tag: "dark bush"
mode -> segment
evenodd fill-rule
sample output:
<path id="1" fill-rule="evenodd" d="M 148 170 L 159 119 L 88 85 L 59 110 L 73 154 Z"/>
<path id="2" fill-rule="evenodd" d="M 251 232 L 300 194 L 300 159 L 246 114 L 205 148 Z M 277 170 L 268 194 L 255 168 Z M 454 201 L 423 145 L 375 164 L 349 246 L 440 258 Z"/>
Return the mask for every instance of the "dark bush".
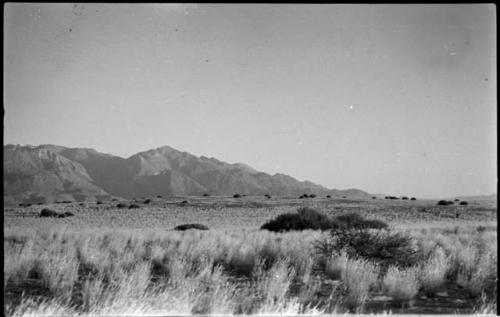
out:
<path id="1" fill-rule="evenodd" d="M 95 203 L 99 205 L 103 203 L 101 201 L 97 201 L 97 202 Z"/>
<path id="2" fill-rule="evenodd" d="M 317 242 L 315 246 L 316 251 L 321 255 L 328 257 L 333 254 L 337 254 L 344 250 L 348 256 L 354 258 L 359 257 L 379 263 L 384 269 L 391 265 L 395 265 L 403 268 L 415 265 L 423 259 L 423 253 L 418 248 L 412 237 L 406 234 L 398 232 L 394 233 L 388 230 L 377 230 L 375 231 L 363 229 L 335 229 L 330 232 L 330 237 L 326 240 Z"/>
<path id="3" fill-rule="evenodd" d="M 305 207 L 298 209 L 298 213 L 289 213 L 280 215 L 274 219 L 269 221 L 262 226 L 261 229 L 277 232 L 296 230 L 304 230 L 308 229 L 317 230 L 326 230 L 331 229 L 334 225 L 332 220 L 327 216 L 318 212 L 312 208 Z"/>
<path id="4" fill-rule="evenodd" d="M 119 200 L 115 198 L 114 198 L 110 201 L 116 202 L 117 201 Z"/>
<path id="5" fill-rule="evenodd" d="M 327 195 L 326 198 L 331 198 L 331 195 Z"/>
<path id="6" fill-rule="evenodd" d="M 130 209 L 136 209 L 140 208 L 140 206 L 136 204 L 132 204 L 127 208 Z"/>
<path id="7" fill-rule="evenodd" d="M 347 214 L 340 215 L 334 218 L 334 220 L 339 226 L 339 228 L 352 229 L 369 229 L 367 228 L 380 229 L 387 228 L 388 224 L 380 220 L 372 219 L 366 219 L 356 213 L 345 213 Z"/>
<path id="8" fill-rule="evenodd" d="M 408 200 L 408 197 L 406 196 L 404 196 L 400 199 L 404 200 Z"/>
<path id="9" fill-rule="evenodd" d="M 118 208 L 127 208 L 127 205 L 124 203 L 119 203 L 115 206 Z"/>
<path id="10" fill-rule="evenodd" d="M 40 213 L 40 217 L 57 217 L 59 214 L 55 211 L 51 209 L 45 208 Z"/>
<path id="11" fill-rule="evenodd" d="M 233 198 L 241 198 L 241 195 L 239 194 L 235 194 L 234 193 Z"/>
<path id="12" fill-rule="evenodd" d="M 194 224 L 186 224 L 180 225 L 175 227 L 174 230 L 181 231 L 192 229 L 203 230 L 208 230 L 210 229 L 206 226 L 201 224 L 192 223 Z"/>
<path id="13" fill-rule="evenodd" d="M 417 198 L 413 197 L 409 200 L 415 201 L 416 199 Z"/>
<path id="14" fill-rule="evenodd" d="M 342 196 L 342 198 L 346 198 L 346 196 Z"/>
<path id="15" fill-rule="evenodd" d="M 75 215 L 71 212 L 67 211 L 67 212 L 62 213 L 66 216 L 64 217 L 70 217 Z"/>
<path id="16" fill-rule="evenodd" d="M 151 201 L 151 199 L 147 199 L 142 202 L 145 204 L 149 204 Z"/>
<path id="17" fill-rule="evenodd" d="M 373 196 L 372 195 L 372 199 L 377 199 L 377 197 Z"/>
<path id="18" fill-rule="evenodd" d="M 188 202 L 189 201 L 185 200 L 180 203 L 182 204 L 187 204 Z"/>
<path id="19" fill-rule="evenodd" d="M 162 195 L 157 195 L 156 197 L 158 198 L 162 198 Z"/>
<path id="20" fill-rule="evenodd" d="M 458 204 L 461 205 L 468 205 L 468 202 L 466 201 L 462 201 Z"/>
<path id="21" fill-rule="evenodd" d="M 210 195 L 206 193 L 205 194 L 204 192 L 203 197 L 208 197 Z"/>
<path id="22" fill-rule="evenodd" d="M 458 199 L 453 200 L 456 202 L 461 201 Z"/>
<path id="23" fill-rule="evenodd" d="M 264 195 L 267 199 L 270 199 L 272 197 L 268 194 Z"/>
<path id="24" fill-rule="evenodd" d="M 451 201 L 441 200 L 439 201 L 438 201 L 437 205 L 444 206 L 453 205 L 453 202 Z"/>
<path id="25" fill-rule="evenodd" d="M 310 198 L 314 198 L 317 197 L 316 194 L 310 194 L 309 196 Z"/>
<path id="26" fill-rule="evenodd" d="M 296 230 L 304 230 L 308 229 L 315 230 L 325 230 L 341 228 L 374 228 L 378 229 L 385 228 L 389 225 L 381 221 L 366 219 L 357 214 L 351 213 L 339 216 L 333 219 L 309 207 L 302 207 L 304 208 L 299 208 L 297 213 L 291 213 L 283 214 L 261 226 L 261 229 L 277 232 Z"/>

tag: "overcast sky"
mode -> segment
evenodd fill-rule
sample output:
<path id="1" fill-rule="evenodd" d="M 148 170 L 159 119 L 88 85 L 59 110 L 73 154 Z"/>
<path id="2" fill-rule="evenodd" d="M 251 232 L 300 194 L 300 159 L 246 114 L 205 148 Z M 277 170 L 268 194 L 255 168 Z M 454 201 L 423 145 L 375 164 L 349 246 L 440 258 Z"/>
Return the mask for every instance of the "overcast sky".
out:
<path id="1" fill-rule="evenodd" d="M 166 145 L 197 155 L 212 156 L 231 163 L 241 162 L 267 173 L 282 173 L 337 189 L 358 188 L 367 192 L 433 198 L 458 195 L 490 194 L 496 191 L 497 176 L 496 135 L 496 18 L 494 5 L 337 5 L 264 5 L 217 4 L 213 5 L 157 4 L 9 4 L 4 6 L 4 144 L 55 144 L 73 147 L 87 147 L 124 157 L 146 150 Z"/>

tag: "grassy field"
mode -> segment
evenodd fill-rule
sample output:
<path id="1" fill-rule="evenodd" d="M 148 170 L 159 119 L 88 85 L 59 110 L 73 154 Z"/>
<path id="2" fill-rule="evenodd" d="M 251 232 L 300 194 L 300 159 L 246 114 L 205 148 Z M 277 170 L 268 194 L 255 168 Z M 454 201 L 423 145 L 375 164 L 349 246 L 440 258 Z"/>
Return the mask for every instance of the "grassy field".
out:
<path id="1" fill-rule="evenodd" d="M 14 207 L 4 209 L 4 309 L 8 316 L 37 315 L 163 315 L 210 314 L 268 314 L 395 313 L 427 314 L 446 313 L 496 313 L 497 249 L 496 202 L 469 202 L 469 206 L 436 206 L 436 201 L 340 200 L 318 198 L 312 199 L 245 197 L 238 199 L 219 197 L 178 197 L 169 199 L 154 198 L 146 204 L 139 200 L 139 209 L 120 209 L 115 206 L 120 202 L 54 204 L 49 206 Z M 409 266 L 385 265 L 380 261 L 343 251 L 335 253 L 320 252 L 317 246 L 319 242 L 338 243 L 328 231 L 311 231 L 277 233 L 259 230 L 260 226 L 280 214 L 294 212 L 302 206 L 308 206 L 333 217 L 348 212 L 355 212 L 368 218 L 386 221 L 392 233 L 400 233 L 411 237 L 412 248 L 423 255 Z M 71 211 L 76 216 L 65 218 L 39 218 L 39 211 L 48 207 L 60 212 Z M 176 226 L 185 223 L 200 223 L 210 227 L 208 231 L 189 230 L 182 232 L 171 230 Z"/>

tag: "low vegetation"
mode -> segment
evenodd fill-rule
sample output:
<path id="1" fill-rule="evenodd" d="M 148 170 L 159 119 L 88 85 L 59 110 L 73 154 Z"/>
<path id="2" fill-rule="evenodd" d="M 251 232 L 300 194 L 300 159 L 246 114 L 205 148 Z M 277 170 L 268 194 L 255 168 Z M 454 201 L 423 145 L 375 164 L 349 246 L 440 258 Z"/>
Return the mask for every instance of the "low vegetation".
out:
<path id="1" fill-rule="evenodd" d="M 326 230 L 338 228 L 384 228 L 388 225 L 382 221 L 373 219 L 366 219 L 355 213 L 349 213 L 337 216 L 333 219 L 326 215 L 308 207 L 303 207 L 298 209 L 297 213 L 293 213 L 281 214 L 276 218 L 264 224 L 261 229 L 277 232 L 281 232 L 295 230 L 305 230 L 309 229 L 314 230 Z"/>
<path id="2" fill-rule="evenodd" d="M 206 226 L 201 224 L 197 224 L 195 223 L 193 224 L 186 224 L 180 225 L 175 227 L 174 230 L 182 231 L 191 229 L 204 230 L 208 230 L 210 229 Z"/>
<path id="3" fill-rule="evenodd" d="M 52 205 L 48 207 L 59 215 L 70 211 L 76 216 L 65 219 L 39 217 L 41 207 L 4 209 L 4 314 L 8 316 L 99 315 L 181 315 L 198 314 L 209 315 L 248 314 L 272 315 L 370 313 L 422 313 L 443 304 L 441 313 L 496 313 L 497 248 L 496 209 L 488 209 L 474 204 L 457 208 L 435 205 L 435 201 L 420 201 L 414 204 L 369 199 L 361 202 L 319 199 L 302 201 L 295 199 L 280 206 L 279 198 L 268 200 L 261 196 L 258 206 L 249 198 L 240 201 L 228 198 L 226 204 L 202 204 L 201 197 L 190 197 L 188 206 L 180 206 L 178 197 L 169 202 L 165 200 L 153 200 L 138 211 L 117 207 L 116 203 Z M 275 230 L 256 230 L 274 222 Z M 459 219 L 455 219 L 456 209 L 464 210 Z M 382 307 L 378 298 L 384 298 Z"/>

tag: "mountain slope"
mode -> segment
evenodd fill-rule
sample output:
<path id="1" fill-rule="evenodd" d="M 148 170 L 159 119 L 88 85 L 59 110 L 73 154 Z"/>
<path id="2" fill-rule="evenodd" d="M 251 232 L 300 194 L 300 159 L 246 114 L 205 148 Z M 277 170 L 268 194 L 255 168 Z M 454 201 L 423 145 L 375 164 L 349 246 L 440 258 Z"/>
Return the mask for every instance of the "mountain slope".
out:
<path id="1" fill-rule="evenodd" d="M 231 164 L 203 156 L 198 157 L 188 153 L 179 151 L 167 146 L 138 153 L 126 159 L 84 148 L 70 148 L 54 145 L 27 146 L 5 145 L 4 150 L 4 202 L 15 202 L 33 197 L 41 197 L 48 201 L 52 201 L 61 197 L 69 197 L 76 200 L 89 199 L 107 195 L 129 198 L 158 195 L 200 195 L 204 193 L 215 195 L 232 195 L 236 193 L 251 195 L 260 195 L 265 194 L 295 196 L 305 193 L 338 197 L 345 196 L 351 198 L 370 198 L 369 194 L 357 189 L 341 190 L 329 189 L 307 181 L 302 182 L 283 174 L 271 175 L 257 171 L 247 165 L 239 163 Z"/>
<path id="2" fill-rule="evenodd" d="M 4 146 L 4 202 L 17 202 L 21 201 L 34 203 L 39 202 L 45 202 L 57 200 L 84 200 L 89 198 L 94 199 L 101 196 L 110 196 L 104 190 L 95 184 L 83 166 L 77 162 L 68 159 L 58 154 L 57 151 L 43 146 L 35 147 Z"/>

